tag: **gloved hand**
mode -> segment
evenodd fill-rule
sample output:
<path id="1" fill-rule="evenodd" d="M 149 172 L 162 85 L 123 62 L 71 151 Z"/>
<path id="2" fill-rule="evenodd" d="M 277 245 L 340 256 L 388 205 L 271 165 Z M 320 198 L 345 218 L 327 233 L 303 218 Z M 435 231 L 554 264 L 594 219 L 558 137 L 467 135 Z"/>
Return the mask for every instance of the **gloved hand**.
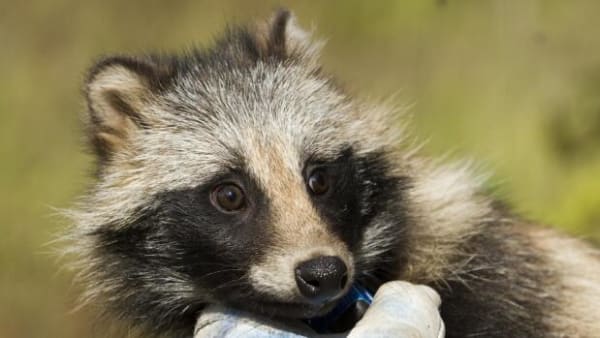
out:
<path id="1" fill-rule="evenodd" d="M 298 321 L 277 322 L 248 313 L 223 307 L 218 305 L 210 306 L 202 312 L 196 325 L 194 338 L 209 337 L 259 337 L 282 338 L 317 337 L 342 337 L 347 336 L 352 338 L 365 337 L 429 338 L 443 338 L 445 334 L 444 324 L 439 313 L 440 297 L 433 289 L 422 285 L 415 285 L 401 281 L 392 281 L 381 286 L 375 296 L 372 304 L 363 317 L 350 332 L 337 335 L 318 335 L 309 328 Z"/>

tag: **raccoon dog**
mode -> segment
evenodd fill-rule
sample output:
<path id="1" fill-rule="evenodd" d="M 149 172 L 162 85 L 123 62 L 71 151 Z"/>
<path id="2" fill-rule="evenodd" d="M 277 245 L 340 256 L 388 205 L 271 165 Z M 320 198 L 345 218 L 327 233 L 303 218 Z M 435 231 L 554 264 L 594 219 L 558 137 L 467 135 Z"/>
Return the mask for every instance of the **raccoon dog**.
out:
<path id="1" fill-rule="evenodd" d="M 358 282 L 375 291 L 382 283 L 395 279 L 430 285 L 443 297 L 441 311 L 448 337 L 594 337 L 600 333 L 600 263 L 598 251 L 577 240 L 565 237 L 512 215 L 482 191 L 482 180 L 461 164 L 445 164 L 424 157 L 410 149 L 397 111 L 351 98 L 318 66 L 319 44 L 297 26 L 290 13 L 282 9 L 264 24 L 231 29 L 211 48 L 178 55 L 117 56 L 103 59 L 92 68 L 85 82 L 87 134 L 97 159 L 97 183 L 70 214 L 76 225 L 70 234 L 70 251 L 78 254 L 79 275 L 86 286 L 85 301 L 99 303 L 108 313 L 148 332 L 178 337 L 190 335 L 197 316 L 206 304 L 217 302 L 270 316 L 308 318 L 327 312 L 352 283 Z"/>

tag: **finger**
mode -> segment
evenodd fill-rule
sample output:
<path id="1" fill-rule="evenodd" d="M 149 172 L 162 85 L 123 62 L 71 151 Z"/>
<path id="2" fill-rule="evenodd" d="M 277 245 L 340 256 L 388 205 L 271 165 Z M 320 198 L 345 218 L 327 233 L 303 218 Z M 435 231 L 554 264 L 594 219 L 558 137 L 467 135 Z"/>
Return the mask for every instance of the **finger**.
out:
<path id="1" fill-rule="evenodd" d="M 213 337 L 243 337 L 256 338 L 260 337 L 279 338 L 299 338 L 313 335 L 306 328 L 292 325 L 287 326 L 249 313 L 216 305 L 209 307 L 202 312 L 197 321 L 194 333 L 194 338 Z"/>
<path id="2" fill-rule="evenodd" d="M 384 284 L 380 287 L 375 296 L 375 298 L 389 298 L 391 297 L 395 299 L 401 298 L 406 299 L 421 298 L 426 299 L 431 302 L 434 306 L 439 307 L 441 300 L 437 292 L 430 287 L 425 285 L 418 285 L 403 281 L 393 281 Z"/>
<path id="3" fill-rule="evenodd" d="M 389 337 L 403 337 L 436 338 L 444 336 L 444 325 L 438 310 L 440 299 L 439 295 L 432 289 L 426 286 L 416 285 L 401 281 L 394 281 L 382 285 L 376 294 L 373 303 L 362 318 L 351 332 L 350 337 L 384 336 Z"/>

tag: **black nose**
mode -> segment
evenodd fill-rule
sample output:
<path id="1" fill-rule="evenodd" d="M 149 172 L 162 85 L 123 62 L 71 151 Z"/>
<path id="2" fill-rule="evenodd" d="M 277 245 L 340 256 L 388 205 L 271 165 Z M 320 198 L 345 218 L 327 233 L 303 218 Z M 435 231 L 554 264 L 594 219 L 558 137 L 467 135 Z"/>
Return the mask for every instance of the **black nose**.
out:
<path id="1" fill-rule="evenodd" d="M 303 262 L 296 267 L 295 274 L 296 281 L 299 289 L 302 294 L 314 302 L 322 302 L 338 296 L 344 289 L 348 281 L 346 264 L 338 257 L 334 256 L 320 256 L 320 257 Z"/>

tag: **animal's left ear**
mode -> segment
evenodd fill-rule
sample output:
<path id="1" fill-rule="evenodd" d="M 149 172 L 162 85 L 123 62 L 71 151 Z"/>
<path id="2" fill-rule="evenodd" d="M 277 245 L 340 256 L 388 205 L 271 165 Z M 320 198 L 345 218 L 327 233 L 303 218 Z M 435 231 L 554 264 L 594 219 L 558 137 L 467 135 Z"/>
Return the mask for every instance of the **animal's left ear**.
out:
<path id="1" fill-rule="evenodd" d="M 280 9 L 274 13 L 266 26 L 261 27 L 260 31 L 264 42 L 267 55 L 274 56 L 282 59 L 291 58 L 296 58 L 303 61 L 312 62 L 316 62 L 319 56 L 319 53 L 323 44 L 321 41 L 316 41 L 312 38 L 311 33 L 306 31 L 297 24 L 297 20 L 292 12 L 286 9 Z"/>

